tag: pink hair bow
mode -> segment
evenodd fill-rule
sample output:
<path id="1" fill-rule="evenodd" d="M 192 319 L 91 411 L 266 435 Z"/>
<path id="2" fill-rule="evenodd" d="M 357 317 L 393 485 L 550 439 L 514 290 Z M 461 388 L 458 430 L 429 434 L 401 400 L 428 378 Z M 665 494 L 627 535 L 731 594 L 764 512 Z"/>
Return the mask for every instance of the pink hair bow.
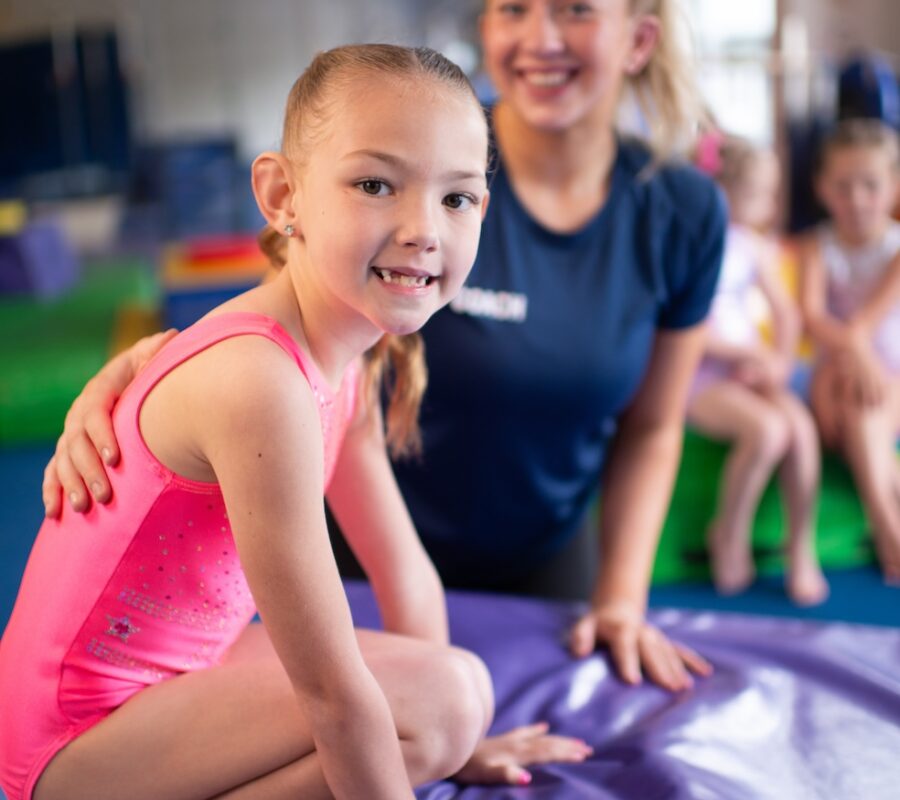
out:
<path id="1" fill-rule="evenodd" d="M 712 130 L 699 137 L 695 153 L 695 164 L 703 172 L 713 177 L 717 176 L 722 168 L 721 147 L 725 137 L 717 130 Z"/>

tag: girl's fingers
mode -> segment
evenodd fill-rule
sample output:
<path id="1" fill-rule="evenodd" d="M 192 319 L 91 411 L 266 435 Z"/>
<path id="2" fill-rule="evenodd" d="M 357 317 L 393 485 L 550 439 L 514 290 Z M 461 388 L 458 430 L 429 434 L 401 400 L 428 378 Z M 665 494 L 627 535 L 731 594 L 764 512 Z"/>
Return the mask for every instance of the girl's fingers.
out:
<path id="1" fill-rule="evenodd" d="M 511 759 L 504 759 L 482 764 L 473 769 L 468 766 L 454 777 L 458 780 L 467 784 L 496 785 L 500 784 L 521 785 L 528 785 L 532 779 L 531 773 L 526 769 Z"/>
<path id="2" fill-rule="evenodd" d="M 529 785 L 532 781 L 532 776 L 530 772 L 519 765 L 510 763 L 502 765 L 498 768 L 498 775 L 496 783 L 504 783 L 512 785 Z"/>
<path id="3" fill-rule="evenodd" d="M 582 740 L 570 737 L 552 735 L 540 737 L 529 744 L 527 751 L 521 754 L 517 759 L 521 766 L 525 766 L 555 762 L 576 763 L 583 761 L 593 753 L 593 748 Z"/>
<path id="4" fill-rule="evenodd" d="M 517 727 L 506 732 L 497 737 L 503 739 L 528 739 L 538 737 L 546 734 L 549 729 L 549 724 L 544 721 L 539 722 Z"/>

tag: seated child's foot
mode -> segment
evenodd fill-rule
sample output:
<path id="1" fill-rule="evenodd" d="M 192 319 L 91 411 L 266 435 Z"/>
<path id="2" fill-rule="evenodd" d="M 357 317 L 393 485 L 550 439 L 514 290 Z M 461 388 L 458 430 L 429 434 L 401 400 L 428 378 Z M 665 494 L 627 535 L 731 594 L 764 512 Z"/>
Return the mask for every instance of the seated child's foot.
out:
<path id="1" fill-rule="evenodd" d="M 755 568 L 748 543 L 739 537 L 723 535 L 721 527 L 713 524 L 708 531 L 708 544 L 713 582 L 718 593 L 725 595 L 733 595 L 744 591 L 755 581 Z"/>
<path id="2" fill-rule="evenodd" d="M 817 605 L 825 601 L 829 594 L 829 586 L 813 554 L 806 552 L 799 556 L 789 556 L 790 560 L 786 581 L 786 590 L 789 597 L 796 605 L 807 607 Z"/>
<path id="3" fill-rule="evenodd" d="M 880 566 L 885 582 L 895 586 L 900 586 L 900 541 L 895 541 L 893 537 L 883 534 L 874 534 L 873 536 Z"/>

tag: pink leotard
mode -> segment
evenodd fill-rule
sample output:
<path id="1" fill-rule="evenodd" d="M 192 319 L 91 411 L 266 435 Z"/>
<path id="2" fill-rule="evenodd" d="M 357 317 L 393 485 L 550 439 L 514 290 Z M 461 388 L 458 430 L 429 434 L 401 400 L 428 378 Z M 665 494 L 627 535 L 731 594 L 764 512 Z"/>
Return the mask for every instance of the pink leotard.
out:
<path id="1" fill-rule="evenodd" d="M 0 784 L 10 800 L 29 800 L 40 773 L 59 750 L 143 688 L 187 671 L 214 666 L 252 618 L 256 610 L 237 557 L 219 485 L 188 480 L 167 469 L 150 453 L 139 432 L 138 415 L 145 396 L 169 371 L 199 352 L 227 338 L 246 334 L 265 336 L 291 354 L 309 382 L 318 401 L 325 448 L 325 479 L 327 485 L 356 402 L 359 364 L 350 366 L 338 391 L 333 393 L 310 359 L 275 321 L 259 314 L 233 313 L 206 318 L 177 336 L 141 372 L 119 401 L 113 420 L 122 454 L 119 465 L 109 470 L 114 496 L 108 506 L 94 505 L 86 515 L 65 508 L 59 519 L 44 521 L 29 559 L 13 612 L 0 644 Z"/>

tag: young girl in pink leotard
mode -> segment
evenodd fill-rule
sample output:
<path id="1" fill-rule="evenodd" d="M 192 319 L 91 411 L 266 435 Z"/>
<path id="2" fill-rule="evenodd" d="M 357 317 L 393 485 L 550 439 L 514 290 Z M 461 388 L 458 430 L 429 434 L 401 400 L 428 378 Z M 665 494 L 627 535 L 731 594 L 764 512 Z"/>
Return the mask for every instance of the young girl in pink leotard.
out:
<path id="1" fill-rule="evenodd" d="M 774 218 L 780 171 L 775 154 L 734 136 L 721 139 L 711 170 L 727 194 L 730 219 L 722 268 L 708 321 L 707 350 L 694 381 L 688 407 L 689 423 L 707 436 L 728 442 L 730 448 L 721 476 L 718 504 L 707 536 L 714 584 L 722 593 L 735 593 L 749 586 L 755 575 L 751 546 L 751 527 L 760 497 L 773 474 L 778 473 L 787 512 L 786 590 L 797 604 L 810 605 L 824 601 L 828 589 L 815 552 L 814 517 L 820 458 L 813 416 L 787 386 L 799 329 L 799 314 L 778 280 L 776 247 L 766 233 Z M 767 301 L 771 314 L 775 342 L 765 343 L 753 313 L 753 298 Z"/>
<path id="2" fill-rule="evenodd" d="M 469 778 L 528 780 L 499 744 L 479 745 L 493 713 L 489 678 L 476 656 L 448 646 L 442 587 L 412 528 L 390 470 L 377 398 L 380 371 L 391 361 L 395 388 L 387 417 L 387 441 L 397 450 L 415 446 L 415 414 L 424 383 L 420 349 L 411 334 L 458 291 L 473 261 L 486 202 L 487 130 L 483 114 L 462 72 L 434 52 L 378 45 L 341 48 L 319 55 L 295 85 L 288 100 L 282 152 L 265 152 L 252 164 L 254 194 L 268 223 L 262 244 L 283 267 L 276 278 L 220 307 L 170 342 L 146 367 L 117 405 L 113 421 L 123 454 L 111 474 L 116 496 L 110 504 L 46 521 L 37 538 L 0 651 L 0 784 L 11 800 L 302 797 L 411 798 L 412 785 L 458 772 Z M 328 541 L 323 508 L 324 492 L 368 570 L 388 633 L 355 632 Z M 527 734 L 558 757 L 584 758 L 582 746 L 532 731 Z M 263 625 L 247 625 L 258 607 Z"/>

